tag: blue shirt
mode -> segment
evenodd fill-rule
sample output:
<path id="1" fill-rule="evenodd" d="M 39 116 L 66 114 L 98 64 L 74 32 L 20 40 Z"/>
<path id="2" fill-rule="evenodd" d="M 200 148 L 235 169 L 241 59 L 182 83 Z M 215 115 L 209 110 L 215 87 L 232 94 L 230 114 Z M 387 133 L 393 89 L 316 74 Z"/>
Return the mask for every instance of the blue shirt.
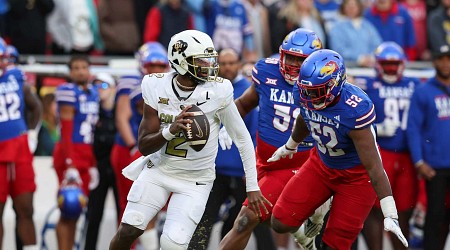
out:
<path id="1" fill-rule="evenodd" d="M 216 172 L 223 175 L 230 176 L 242 177 L 245 175 L 241 158 L 237 148 L 234 143 L 230 150 L 223 150 L 219 146 L 218 152 L 215 163 L 216 165 Z M 255 145 L 255 139 L 256 135 L 258 114 L 258 109 L 254 109 L 248 113 L 244 119 L 244 121 L 254 143 Z M 251 84 L 248 80 L 241 75 L 240 75 L 233 81 L 234 95 L 234 99 L 240 97 Z"/>
<path id="2" fill-rule="evenodd" d="M 418 86 L 411 99 L 407 129 L 408 143 L 413 162 L 416 163 L 423 160 L 435 169 L 450 168 L 450 96 L 444 92 L 441 88 L 446 88 L 448 93 L 450 93 L 450 88 L 446 87 L 435 78 L 430 78 L 425 85 Z"/>
<path id="3" fill-rule="evenodd" d="M 97 87 L 90 84 L 88 85 L 87 90 L 83 90 L 83 87 L 73 83 L 66 83 L 58 87 L 56 91 L 56 99 L 58 106 L 63 105 L 69 105 L 75 108 L 75 112 L 73 120 L 74 126 L 73 124 L 72 143 L 93 144 L 93 132 L 98 119 L 99 111 L 99 104 L 100 100 Z"/>
<path id="4" fill-rule="evenodd" d="M 373 104 L 367 94 L 358 87 L 348 83 L 344 83 L 339 99 L 333 106 L 329 106 L 321 110 L 309 110 L 301 104 L 298 85 L 294 85 L 293 94 L 294 92 L 295 102 L 301 106 L 301 114 L 313 137 L 317 143 L 316 146 L 320 157 L 324 164 L 330 168 L 337 169 L 348 169 L 361 164 L 361 162 L 352 139 L 347 135 L 351 130 L 367 128 L 372 125 L 376 117 Z"/>
<path id="5" fill-rule="evenodd" d="M 6 70 L 0 77 L 0 141 L 3 141 L 20 136 L 22 134 L 26 133 L 27 127 L 25 117 L 25 107 L 23 89 L 25 76 L 22 71 L 14 67 Z"/>

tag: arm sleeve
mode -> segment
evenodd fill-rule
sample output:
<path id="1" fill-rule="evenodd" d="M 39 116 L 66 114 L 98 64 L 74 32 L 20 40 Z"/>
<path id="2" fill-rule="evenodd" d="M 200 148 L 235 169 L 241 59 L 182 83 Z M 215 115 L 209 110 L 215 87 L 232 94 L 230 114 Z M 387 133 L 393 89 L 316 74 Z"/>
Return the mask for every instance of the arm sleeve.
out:
<path id="1" fill-rule="evenodd" d="M 233 141 L 236 145 L 239 151 L 243 164 L 246 180 L 246 192 L 254 191 L 258 191 L 259 189 L 257 178 L 256 165 L 256 158 L 253 143 L 251 137 L 249 133 L 246 129 L 242 129 L 245 125 L 233 101 L 233 97 L 231 94 L 231 100 L 228 105 L 219 111 L 219 115 L 222 122 L 226 128 L 229 134 Z"/>
<path id="2" fill-rule="evenodd" d="M 424 114 L 426 114 L 426 109 L 425 105 L 421 102 L 420 97 L 419 91 L 416 90 L 411 99 L 410 104 L 408 116 L 407 131 L 407 141 L 411 156 L 414 164 L 418 162 L 423 159 L 423 154 L 421 146 L 422 137 L 421 134 L 421 129 L 425 119 Z"/>

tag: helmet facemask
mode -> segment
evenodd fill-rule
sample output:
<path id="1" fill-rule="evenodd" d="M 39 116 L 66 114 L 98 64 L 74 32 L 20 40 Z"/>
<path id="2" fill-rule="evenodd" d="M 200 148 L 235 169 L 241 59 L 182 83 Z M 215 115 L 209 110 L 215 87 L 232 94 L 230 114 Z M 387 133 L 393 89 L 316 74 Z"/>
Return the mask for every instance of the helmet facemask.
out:
<path id="1" fill-rule="evenodd" d="M 189 74 L 191 79 L 198 84 L 206 82 L 216 81 L 219 71 L 219 66 L 217 61 L 218 55 L 215 51 L 212 53 L 204 54 L 192 56 L 185 59 L 185 65 L 187 65 L 187 69 L 186 69 Z"/>
<path id="2" fill-rule="evenodd" d="M 286 81 L 287 82 L 292 85 L 297 81 L 299 77 L 300 67 L 303 62 L 307 57 L 307 55 L 303 55 L 303 54 L 286 51 L 280 48 L 280 71 Z"/>
<path id="3" fill-rule="evenodd" d="M 377 71 L 379 75 L 380 78 L 387 83 L 392 84 L 398 82 L 401 78 L 403 74 L 404 68 L 405 70 L 405 65 L 404 61 L 398 60 L 378 60 L 377 63 Z"/>

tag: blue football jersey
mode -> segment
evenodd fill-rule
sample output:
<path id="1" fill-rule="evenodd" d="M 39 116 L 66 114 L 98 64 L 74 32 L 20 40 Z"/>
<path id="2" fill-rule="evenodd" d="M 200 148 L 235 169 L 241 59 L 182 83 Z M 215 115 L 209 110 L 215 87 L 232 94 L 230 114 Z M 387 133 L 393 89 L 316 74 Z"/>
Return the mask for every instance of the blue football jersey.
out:
<path id="1" fill-rule="evenodd" d="M 352 130 L 365 128 L 372 125 L 376 118 L 374 105 L 366 93 L 358 87 L 348 83 L 344 83 L 339 99 L 333 106 L 329 106 L 322 110 L 309 110 L 301 104 L 301 114 L 311 132 L 312 136 L 317 143 L 316 146 L 322 160 L 328 167 L 336 169 L 347 169 L 361 164 L 358 154 L 352 140 L 347 134 Z M 300 99 L 298 86 L 296 84 L 293 91 L 295 99 L 295 103 L 300 104 Z"/>
<path id="2" fill-rule="evenodd" d="M 386 83 L 379 78 L 362 77 L 355 79 L 355 84 L 363 89 L 368 95 L 374 103 L 377 116 L 375 122 L 376 124 L 384 122 L 387 119 L 391 120 L 393 124 L 398 124 L 395 135 L 391 137 L 378 137 L 377 140 L 381 148 L 393 151 L 403 152 L 408 150 L 406 135 L 407 122 L 410 103 L 410 99 L 415 89 L 420 83 L 419 79 L 404 77 L 398 82 L 393 84 Z"/>
<path id="3" fill-rule="evenodd" d="M 117 99 L 122 95 L 126 95 L 129 96 L 133 90 L 140 87 L 142 79 L 142 77 L 138 76 L 124 76 L 118 80 L 117 91 L 115 99 L 117 103 Z M 122 146 L 126 146 L 126 145 L 119 132 L 116 133 L 115 143 Z M 129 123 L 132 128 L 133 128 L 132 120 L 130 119 Z M 135 137 L 136 139 L 137 141 L 137 137 Z"/>
<path id="4" fill-rule="evenodd" d="M 142 91 L 140 86 L 138 86 L 131 92 L 129 96 L 130 98 L 130 103 L 132 112 L 132 116 L 130 120 L 131 127 L 135 138 L 138 138 L 138 130 L 143 116 L 140 111 L 139 112 L 139 107 L 140 105 L 142 109 L 143 104 L 144 104 L 142 95 Z"/>
<path id="5" fill-rule="evenodd" d="M 259 96 L 259 105 L 258 134 L 261 139 L 269 144 L 278 148 L 284 145 L 291 135 L 295 119 L 300 112 L 300 107 L 294 104 L 293 86 L 285 81 L 279 69 L 279 60 L 274 58 L 268 58 L 258 61 L 254 67 L 252 74 L 252 78 L 257 92 Z M 303 151 L 308 150 L 312 147 L 299 146 L 298 151 Z M 307 137 L 303 142 L 313 142 L 312 137 Z"/>
<path id="6" fill-rule="evenodd" d="M 72 143 L 92 144 L 93 140 L 93 132 L 98 119 L 100 98 L 97 87 L 89 84 L 87 90 L 83 90 L 83 87 L 73 83 L 67 83 L 58 87 L 56 91 L 56 99 L 58 106 L 63 105 L 69 105 L 75 107 L 75 113 L 73 123 L 74 123 L 72 137 Z"/>
<path id="7" fill-rule="evenodd" d="M 24 114 L 25 108 L 23 89 L 25 77 L 22 71 L 14 67 L 12 68 L 8 68 L 0 77 L 0 141 L 4 141 L 19 136 L 27 131 L 27 127 Z"/>

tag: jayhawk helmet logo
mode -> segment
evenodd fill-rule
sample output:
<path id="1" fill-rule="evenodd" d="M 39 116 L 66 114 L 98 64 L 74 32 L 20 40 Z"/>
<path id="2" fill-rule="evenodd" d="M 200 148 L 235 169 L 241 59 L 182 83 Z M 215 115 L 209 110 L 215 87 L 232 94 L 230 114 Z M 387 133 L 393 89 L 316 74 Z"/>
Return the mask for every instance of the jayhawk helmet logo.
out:
<path id="1" fill-rule="evenodd" d="M 319 79 L 322 79 L 328 76 L 333 74 L 335 72 L 339 70 L 339 67 L 336 62 L 332 61 L 330 61 L 324 65 L 320 70 L 320 75 Z"/>
<path id="2" fill-rule="evenodd" d="M 317 49 L 322 49 L 323 47 L 322 42 L 317 38 L 318 39 L 314 39 L 311 44 L 312 48 Z"/>

